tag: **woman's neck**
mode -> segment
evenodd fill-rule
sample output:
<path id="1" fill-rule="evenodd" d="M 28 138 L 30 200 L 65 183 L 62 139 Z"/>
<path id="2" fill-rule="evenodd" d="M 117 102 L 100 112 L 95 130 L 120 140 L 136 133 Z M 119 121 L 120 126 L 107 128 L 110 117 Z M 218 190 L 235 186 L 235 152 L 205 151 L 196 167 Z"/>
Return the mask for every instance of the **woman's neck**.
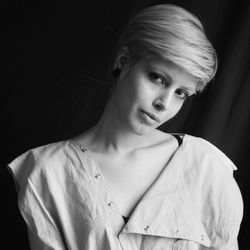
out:
<path id="1" fill-rule="evenodd" d="M 101 118 L 97 124 L 91 129 L 91 144 L 95 146 L 95 150 L 101 152 L 107 152 L 119 154 L 124 154 L 129 153 L 133 151 L 138 148 L 147 146 L 150 142 L 150 134 L 138 135 L 134 133 L 125 126 L 119 118 L 117 113 L 115 109 L 115 105 L 113 104 L 111 99 L 107 105 Z"/>

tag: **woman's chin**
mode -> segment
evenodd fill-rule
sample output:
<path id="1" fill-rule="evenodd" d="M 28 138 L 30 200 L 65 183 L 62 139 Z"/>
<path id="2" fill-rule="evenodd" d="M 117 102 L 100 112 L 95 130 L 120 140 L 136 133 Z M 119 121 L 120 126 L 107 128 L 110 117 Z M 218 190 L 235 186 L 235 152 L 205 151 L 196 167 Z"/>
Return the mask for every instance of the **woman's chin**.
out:
<path id="1" fill-rule="evenodd" d="M 134 132 L 136 135 L 141 136 L 149 134 L 156 129 L 154 126 L 150 126 L 146 124 L 140 123 L 138 124 L 137 124 L 133 126 L 132 127 L 133 134 Z"/>

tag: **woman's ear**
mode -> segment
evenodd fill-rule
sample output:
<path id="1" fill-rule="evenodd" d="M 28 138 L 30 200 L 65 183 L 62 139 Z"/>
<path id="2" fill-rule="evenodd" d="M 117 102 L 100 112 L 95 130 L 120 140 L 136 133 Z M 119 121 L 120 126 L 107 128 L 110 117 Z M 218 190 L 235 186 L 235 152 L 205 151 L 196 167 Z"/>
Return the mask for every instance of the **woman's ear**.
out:
<path id="1" fill-rule="evenodd" d="M 130 56 L 130 52 L 128 47 L 127 46 L 123 46 L 125 47 L 122 47 L 118 53 L 118 54 L 115 61 L 113 69 L 114 70 L 118 68 L 118 69 L 122 70 L 127 63 L 129 62 Z"/>

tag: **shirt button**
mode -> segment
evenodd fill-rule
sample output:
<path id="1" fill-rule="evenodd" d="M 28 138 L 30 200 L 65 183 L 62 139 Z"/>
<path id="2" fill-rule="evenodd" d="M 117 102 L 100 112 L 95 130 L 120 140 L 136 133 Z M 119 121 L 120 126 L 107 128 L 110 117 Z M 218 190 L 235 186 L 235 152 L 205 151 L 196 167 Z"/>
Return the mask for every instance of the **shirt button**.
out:
<path id="1" fill-rule="evenodd" d="M 95 175 L 95 178 L 98 179 L 102 176 L 98 173 L 98 174 Z"/>
<path id="2" fill-rule="evenodd" d="M 150 227 L 148 224 L 144 229 L 144 231 L 146 231 L 147 232 Z"/>
<path id="3" fill-rule="evenodd" d="M 86 152 L 87 150 L 87 148 L 82 145 L 80 145 L 80 148 L 82 152 Z"/>
<path id="4" fill-rule="evenodd" d="M 109 203 L 108 201 L 108 206 L 111 207 L 113 206 L 113 202 L 111 200 Z"/>
<path id="5" fill-rule="evenodd" d="M 175 232 L 175 234 L 178 234 L 180 232 L 179 229 L 176 229 Z"/>
<path id="6" fill-rule="evenodd" d="M 201 240 L 204 241 L 204 235 L 201 235 Z"/>

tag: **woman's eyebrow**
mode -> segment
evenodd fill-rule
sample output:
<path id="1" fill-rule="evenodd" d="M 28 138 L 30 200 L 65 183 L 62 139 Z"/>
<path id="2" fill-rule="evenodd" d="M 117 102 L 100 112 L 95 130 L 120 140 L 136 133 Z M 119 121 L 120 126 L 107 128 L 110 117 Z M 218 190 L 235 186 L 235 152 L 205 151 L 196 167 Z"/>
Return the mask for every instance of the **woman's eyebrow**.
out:
<path id="1" fill-rule="evenodd" d="M 173 83 L 173 79 L 167 71 L 165 67 L 163 67 L 160 65 L 156 64 L 153 64 L 152 63 L 151 68 L 159 73 L 161 73 L 166 79 L 169 84 L 172 84 Z M 192 94 L 195 94 L 196 92 L 196 87 L 188 87 L 184 85 L 180 85 L 180 87 L 178 87 L 186 90 Z"/>
<path id="2" fill-rule="evenodd" d="M 157 71 L 160 71 L 161 75 L 162 73 L 163 75 L 166 79 L 168 83 L 172 84 L 173 83 L 173 79 L 172 78 L 166 71 L 162 69 L 163 68 L 155 65 L 152 65 L 152 68 Z"/>

